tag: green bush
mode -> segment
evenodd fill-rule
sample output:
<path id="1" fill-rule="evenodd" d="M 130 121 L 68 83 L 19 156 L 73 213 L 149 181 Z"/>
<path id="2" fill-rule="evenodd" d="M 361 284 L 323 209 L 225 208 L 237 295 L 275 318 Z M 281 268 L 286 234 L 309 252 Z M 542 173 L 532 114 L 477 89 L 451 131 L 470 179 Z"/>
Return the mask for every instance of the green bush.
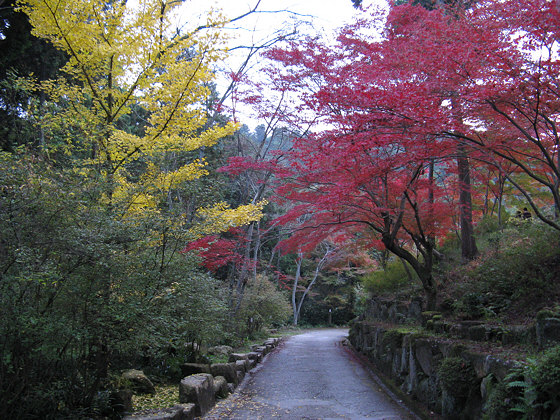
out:
<path id="1" fill-rule="evenodd" d="M 498 217 L 494 215 L 485 215 L 477 224 L 475 230 L 475 234 L 482 235 L 498 231 L 502 228 L 508 223 L 509 217 L 508 213 L 504 211 L 502 213 L 502 226 L 499 225 Z"/>
<path id="2" fill-rule="evenodd" d="M 387 292 L 395 291 L 417 283 L 417 276 L 409 265 L 408 267 L 409 271 L 413 276 L 413 282 L 410 281 L 403 262 L 399 260 L 395 260 L 388 263 L 385 269 L 378 270 L 367 274 L 362 277 L 362 282 L 366 291 L 372 295 L 381 294 Z"/>
<path id="3" fill-rule="evenodd" d="M 529 370 L 529 374 L 536 392 L 536 399 L 535 403 L 542 411 L 545 417 L 551 414 L 556 410 L 560 408 L 560 346 L 556 346 L 546 351 L 541 358 L 531 365 Z"/>
<path id="4" fill-rule="evenodd" d="M 71 171 L 57 171 L 47 164 L 0 152 L 0 320 L 0 418 L 96 418 L 110 412 L 111 370 L 140 366 L 158 367 L 158 373 L 172 373 L 184 355 L 184 342 L 219 341 L 224 332 L 227 299 L 222 294 L 223 287 L 208 275 L 200 273 L 195 263 L 177 252 L 185 242 L 184 230 L 173 227 L 177 224 L 163 213 L 125 218 L 116 210 L 100 204 L 101 188 L 95 180 Z"/>
<path id="5" fill-rule="evenodd" d="M 511 416 L 503 418 L 540 419 L 549 419 L 556 410 L 560 409 L 560 396 L 558 392 L 560 388 L 560 345 L 548 350 L 537 359 L 529 359 L 527 365 L 516 367 L 504 378 L 505 388 L 503 393 L 504 401 L 504 407 Z M 500 404 L 496 404 L 497 410 Z"/>
<path id="6" fill-rule="evenodd" d="M 507 388 L 505 382 L 492 382 L 488 387 L 488 396 L 485 405 L 483 419 L 486 420 L 514 420 L 518 418 L 520 414 L 509 410 L 512 408 L 512 402 L 516 396 L 516 392 Z"/>
<path id="7" fill-rule="evenodd" d="M 474 320 L 495 315 L 495 314 L 488 306 L 488 297 L 476 292 L 469 292 L 464 294 L 461 298 L 454 302 L 452 306 L 455 315 L 462 319 L 470 320 Z"/>
<path id="8" fill-rule="evenodd" d="M 291 314 L 291 306 L 285 293 L 279 290 L 273 282 L 269 281 L 267 277 L 260 275 L 254 280 L 249 282 L 245 290 L 241 306 L 237 317 L 238 329 L 242 334 L 251 337 L 265 327 L 283 325 L 289 318 Z"/>
<path id="9" fill-rule="evenodd" d="M 475 292 L 485 297 L 484 307 L 498 313 L 509 308 L 512 304 L 522 308 L 529 304 L 536 309 L 551 304 L 550 300 L 559 294 L 558 285 L 555 280 L 559 274 L 560 252 L 560 236 L 558 232 L 537 222 L 533 222 L 517 227 L 510 226 L 501 232 L 495 232 L 485 238 L 492 237 L 494 242 L 490 252 L 461 269 L 468 281 L 461 293 Z M 477 305 L 469 305 L 474 309 Z"/>

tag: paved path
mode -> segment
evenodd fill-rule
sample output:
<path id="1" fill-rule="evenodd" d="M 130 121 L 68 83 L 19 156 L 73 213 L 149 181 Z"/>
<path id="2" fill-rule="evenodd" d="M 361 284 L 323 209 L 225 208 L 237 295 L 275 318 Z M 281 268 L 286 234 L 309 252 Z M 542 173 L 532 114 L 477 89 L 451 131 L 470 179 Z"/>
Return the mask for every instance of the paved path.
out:
<path id="1" fill-rule="evenodd" d="M 204 419 L 210 420 L 219 419 L 350 419 L 354 420 L 367 419 L 411 419 L 415 418 L 391 400 L 372 379 L 348 349 L 340 344 L 348 330 L 336 329 L 327 329 L 309 332 L 289 338 L 267 357 L 264 363 L 254 370 L 233 395 L 228 399 L 219 403 Z"/>

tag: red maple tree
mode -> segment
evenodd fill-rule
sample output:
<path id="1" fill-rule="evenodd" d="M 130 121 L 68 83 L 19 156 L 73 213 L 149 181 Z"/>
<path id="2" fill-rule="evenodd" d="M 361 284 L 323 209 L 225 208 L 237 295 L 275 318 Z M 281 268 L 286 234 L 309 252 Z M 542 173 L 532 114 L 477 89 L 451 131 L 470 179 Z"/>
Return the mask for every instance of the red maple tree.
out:
<path id="1" fill-rule="evenodd" d="M 391 7 L 387 16 L 375 11 L 370 19 L 344 28 L 334 46 L 310 39 L 268 52 L 267 57 L 281 63 L 282 67 L 268 71 L 278 79 L 277 86 L 299 93 L 301 102 L 291 117 L 312 115 L 330 129 L 298 138 L 290 155 L 291 172 L 283 175 L 284 184 L 277 189 L 278 194 L 295 204 L 278 222 L 305 221 L 290 240 L 299 246 L 303 243 L 314 244 L 336 232 L 348 230 L 380 240 L 387 249 L 410 263 L 422 281 L 431 307 L 435 304 L 436 293 L 431 271 L 436 237 L 445 233 L 452 223 L 455 210 L 448 200 L 450 185 L 459 185 L 461 217 L 471 217 L 469 162 L 476 160 L 491 166 L 524 194 L 538 217 L 558 229 L 557 216 L 546 215 L 516 175 L 522 171 L 536 183 L 548 188 L 552 202 L 559 208 L 559 173 L 557 124 L 559 104 L 557 42 L 559 31 L 558 8 L 555 3 L 542 0 L 524 2 L 506 1 L 480 1 L 468 9 L 457 2 L 451 7 L 437 7 L 430 10 L 410 4 Z"/>

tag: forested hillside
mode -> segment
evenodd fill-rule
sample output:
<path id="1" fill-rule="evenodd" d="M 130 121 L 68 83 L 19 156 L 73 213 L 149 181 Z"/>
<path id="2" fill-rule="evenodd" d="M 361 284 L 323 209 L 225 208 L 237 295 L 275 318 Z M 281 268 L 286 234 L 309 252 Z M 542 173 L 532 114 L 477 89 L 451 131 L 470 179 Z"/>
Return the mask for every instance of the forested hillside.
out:
<path id="1" fill-rule="evenodd" d="M 217 69 L 231 59 L 224 28 L 232 18 L 209 10 L 204 24 L 188 29 L 178 12 L 182 2 L 142 0 L 137 3 L 87 0 L 3 0 L 0 11 L 0 418 L 68 418 L 113 416 L 110 399 L 123 369 L 141 367 L 162 378 L 177 376 L 180 363 L 201 360 L 201 348 L 221 344 L 237 346 L 267 330 L 285 325 L 345 324 L 361 312 L 368 296 L 388 293 L 422 297 L 426 309 L 446 309 L 463 318 L 524 322 L 542 309 L 558 311 L 560 246 L 560 69 L 559 64 L 560 8 L 548 0 L 460 2 L 401 1 L 363 11 L 361 19 L 341 29 L 335 41 L 289 32 L 251 50 L 227 89 L 217 85 Z M 237 121 L 235 110 L 240 105 L 252 109 L 253 121 Z M 249 73 L 251 60 L 257 60 L 260 72 Z"/>

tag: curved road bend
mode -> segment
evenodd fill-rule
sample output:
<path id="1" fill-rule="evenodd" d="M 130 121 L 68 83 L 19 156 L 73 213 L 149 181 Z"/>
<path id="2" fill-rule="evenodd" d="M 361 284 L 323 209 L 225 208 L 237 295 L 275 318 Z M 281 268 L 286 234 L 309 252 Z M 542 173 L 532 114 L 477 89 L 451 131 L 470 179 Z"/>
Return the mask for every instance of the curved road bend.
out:
<path id="1" fill-rule="evenodd" d="M 223 419 L 249 419 L 253 420 L 288 419 L 413 419 L 417 418 L 398 405 L 380 389 L 360 363 L 340 343 L 347 334 L 347 330 L 337 329 L 328 329 L 309 332 L 289 338 L 278 348 L 267 356 L 266 362 L 262 364 L 250 374 L 236 392 L 226 400 L 220 402 L 204 418 L 208 420 Z"/>

